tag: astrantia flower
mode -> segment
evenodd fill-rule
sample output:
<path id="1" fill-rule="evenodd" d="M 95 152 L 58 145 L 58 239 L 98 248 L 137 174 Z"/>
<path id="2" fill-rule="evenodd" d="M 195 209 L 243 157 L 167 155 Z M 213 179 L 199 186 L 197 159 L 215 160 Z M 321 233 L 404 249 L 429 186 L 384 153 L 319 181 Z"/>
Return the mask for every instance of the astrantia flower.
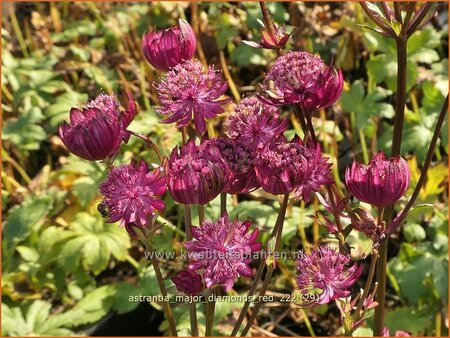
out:
<path id="1" fill-rule="evenodd" d="M 301 197 L 305 202 L 309 202 L 311 197 L 311 192 L 318 192 L 323 185 L 334 183 L 330 176 L 332 164 L 328 162 L 327 158 L 322 157 L 319 143 L 309 142 L 306 151 L 304 152 L 304 156 L 308 164 L 303 181 L 295 190 L 295 194 L 297 198 Z"/>
<path id="2" fill-rule="evenodd" d="M 102 203 L 106 208 L 106 212 L 108 217 L 108 222 L 115 222 L 120 220 L 122 225 L 144 227 L 150 223 L 150 219 L 155 210 L 163 210 L 165 206 L 164 202 L 160 200 L 160 196 L 166 192 L 165 178 L 160 176 L 160 170 L 156 169 L 152 172 L 148 170 L 147 164 L 143 161 L 138 164 L 130 164 L 117 167 L 111 170 L 106 181 L 100 184 L 100 192 L 104 195 L 104 199 Z"/>
<path id="3" fill-rule="evenodd" d="M 288 34 L 287 31 L 286 26 L 277 27 L 275 26 L 274 34 L 272 36 L 269 31 L 261 20 L 257 19 L 263 29 L 261 33 L 261 39 L 259 43 L 252 41 L 248 41 L 244 40 L 243 42 L 248 45 L 255 48 L 278 49 L 283 49 L 290 37 L 294 32 L 292 29 Z"/>
<path id="4" fill-rule="evenodd" d="M 286 104 L 299 104 L 303 110 L 310 111 L 328 107 L 334 103 L 341 96 L 343 85 L 343 76 L 341 71 L 336 71 L 332 66 L 328 66 L 322 61 L 320 57 L 307 52 L 291 52 L 276 59 L 274 65 L 265 78 L 265 83 L 264 87 L 268 96 L 264 100 L 268 103 L 277 105 Z"/>
<path id="5" fill-rule="evenodd" d="M 260 185 L 256 177 L 255 169 L 254 169 L 256 161 L 256 154 L 244 143 L 238 140 L 234 140 L 222 138 L 217 138 L 215 139 L 207 140 L 204 145 L 210 144 L 218 147 L 223 157 L 227 162 L 230 171 L 227 188 L 226 186 L 223 191 L 232 194 L 246 193 L 260 187 Z"/>
<path id="6" fill-rule="evenodd" d="M 304 156 L 306 149 L 300 139 L 296 138 L 290 142 L 287 142 L 284 137 L 280 137 L 266 146 L 260 154 L 255 169 L 258 180 L 265 191 L 275 195 L 282 194 L 286 194 L 291 192 L 301 184 L 304 180 L 308 165 L 306 157 Z"/>
<path id="7" fill-rule="evenodd" d="M 149 63 L 159 70 L 166 71 L 184 61 L 192 58 L 196 49 L 196 39 L 195 34 L 191 26 L 185 21 L 181 19 L 179 21 L 179 27 L 173 27 L 162 31 L 145 33 L 142 39 L 142 50 Z"/>
<path id="8" fill-rule="evenodd" d="M 220 99 L 227 89 L 227 82 L 222 80 L 221 73 L 212 67 L 209 68 L 205 74 L 202 64 L 196 60 L 191 60 L 181 64 L 177 65 L 168 72 L 160 84 L 156 86 L 161 107 L 156 109 L 161 114 L 170 116 L 161 122 L 166 123 L 170 123 L 177 122 L 177 127 L 182 127 L 188 125 L 193 116 L 196 129 L 202 135 L 206 129 L 206 124 L 205 119 L 210 119 L 223 112 L 222 106 L 230 101 L 230 98 L 226 98 Z"/>
<path id="9" fill-rule="evenodd" d="M 359 200 L 373 205 L 379 207 L 387 206 L 395 203 L 404 195 L 408 188 L 410 181 L 410 170 L 406 161 L 400 157 L 393 157 L 387 160 L 383 152 L 379 152 L 368 165 L 361 164 L 354 161 L 352 165 L 346 169 L 345 176 L 346 185 L 350 192 Z"/>
<path id="10" fill-rule="evenodd" d="M 239 140 L 251 147 L 262 148 L 274 138 L 283 134 L 287 126 L 287 121 L 279 119 L 279 112 L 277 108 L 262 102 L 257 97 L 248 97 L 243 99 L 240 103 L 235 106 L 234 113 L 229 116 L 225 123 L 225 131 L 230 138 Z"/>
<path id="11" fill-rule="evenodd" d="M 176 287 L 178 291 L 182 292 L 187 295 L 191 296 L 200 294 L 204 288 L 202 277 L 198 273 L 189 270 L 185 270 L 180 272 L 175 276 L 171 278 Z"/>
<path id="12" fill-rule="evenodd" d="M 299 273 L 297 279 L 298 286 L 301 292 L 305 294 L 320 294 L 316 304 L 324 304 L 328 303 L 332 300 L 347 296 L 351 293 L 348 289 L 352 287 L 362 273 L 363 266 L 358 267 L 356 264 L 349 266 L 350 262 L 350 257 L 340 253 L 333 249 L 325 246 L 320 246 L 311 250 L 311 253 L 307 254 L 301 252 L 300 257 L 297 262 L 297 268 Z"/>
<path id="13" fill-rule="evenodd" d="M 228 183 L 229 168 L 226 162 L 222 157 L 219 149 L 211 144 L 196 146 L 194 140 L 189 140 L 179 151 L 178 147 L 173 150 L 165 166 L 167 185 L 170 192 L 174 200 L 178 203 L 204 205 L 219 195 L 219 194 Z"/>
<path id="14" fill-rule="evenodd" d="M 251 224 L 250 221 L 241 222 L 238 220 L 230 221 L 226 213 L 216 222 L 205 220 L 201 226 L 197 227 L 192 227 L 192 234 L 194 239 L 185 244 L 190 262 L 187 268 L 194 271 L 202 270 L 205 283 L 208 288 L 218 285 L 222 285 L 226 291 L 230 290 L 233 286 L 234 280 L 240 276 L 251 277 L 253 273 L 249 265 L 252 259 L 252 253 L 260 249 L 261 243 L 257 242 L 258 232 L 257 228 L 253 232 L 249 232 Z"/>
<path id="15" fill-rule="evenodd" d="M 128 141 L 130 134 L 126 129 L 132 121 L 136 113 L 136 107 L 130 93 L 127 90 L 128 100 L 128 107 L 126 111 L 120 111 L 118 103 L 114 95 L 109 95 L 101 94 L 80 109 L 76 108 L 72 108 L 70 112 L 70 121 L 71 125 L 65 122 L 58 128 L 59 135 L 70 152 L 86 160 L 103 160 L 109 157 L 114 157 L 122 140 L 126 142 Z"/>

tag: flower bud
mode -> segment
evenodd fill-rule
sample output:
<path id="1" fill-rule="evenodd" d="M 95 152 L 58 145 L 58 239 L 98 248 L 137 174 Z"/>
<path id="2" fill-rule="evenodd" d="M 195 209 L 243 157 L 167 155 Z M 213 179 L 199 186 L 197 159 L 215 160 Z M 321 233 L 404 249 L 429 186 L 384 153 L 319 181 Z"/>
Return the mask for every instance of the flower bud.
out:
<path id="1" fill-rule="evenodd" d="M 196 48 L 196 39 L 195 34 L 191 26 L 185 21 L 181 19 L 179 21 L 179 27 L 173 27 L 162 31 L 145 33 L 142 40 L 142 49 L 145 56 L 150 64 L 159 70 L 163 71 L 167 71 L 171 68 L 187 60 L 191 59 L 195 52 Z"/>
<path id="2" fill-rule="evenodd" d="M 101 94 L 80 109 L 76 108 L 72 108 L 70 112 L 70 126 L 66 121 L 58 128 L 59 135 L 63 142 L 70 152 L 86 160 L 102 160 L 113 157 L 116 153 L 122 140 L 127 142 L 130 134 L 126 129 L 133 119 L 136 113 L 136 107 L 130 93 L 127 90 L 128 100 L 128 109 L 125 111 L 120 111 L 115 96 L 109 95 Z"/>
<path id="3" fill-rule="evenodd" d="M 201 293 L 204 288 L 202 278 L 198 273 L 189 270 L 185 270 L 180 272 L 175 276 L 171 278 L 177 289 L 179 291 L 189 296 L 197 295 Z"/>
<path id="4" fill-rule="evenodd" d="M 410 170 L 406 161 L 400 157 L 393 157 L 387 160 L 383 152 L 379 152 L 367 166 L 354 161 L 352 165 L 346 169 L 345 178 L 347 187 L 354 197 L 362 201 L 378 207 L 384 207 L 395 203 L 404 195 L 408 188 L 410 181 Z"/>

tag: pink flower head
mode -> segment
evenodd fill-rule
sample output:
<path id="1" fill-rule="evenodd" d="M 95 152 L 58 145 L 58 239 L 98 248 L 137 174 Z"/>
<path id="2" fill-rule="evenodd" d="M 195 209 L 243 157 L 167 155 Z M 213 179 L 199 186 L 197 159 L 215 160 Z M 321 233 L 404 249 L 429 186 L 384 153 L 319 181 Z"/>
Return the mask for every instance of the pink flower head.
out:
<path id="1" fill-rule="evenodd" d="M 397 330 L 395 334 L 395 337 L 410 337 L 411 335 L 405 331 Z M 383 338 L 384 337 L 390 337 L 390 333 L 388 328 L 386 327 L 385 326 L 381 334 Z"/>
<path id="2" fill-rule="evenodd" d="M 325 246 L 321 246 L 311 250 L 311 253 L 307 254 L 300 252 L 300 257 L 297 262 L 298 276 L 297 281 L 299 289 L 302 293 L 306 294 L 318 291 L 320 295 L 316 304 L 325 304 L 333 300 L 343 297 L 347 297 L 351 292 L 347 290 L 352 287 L 363 271 L 363 264 L 359 267 L 355 264 L 349 267 L 350 257 L 340 253 L 333 249 Z"/>
<path id="3" fill-rule="evenodd" d="M 177 127 L 182 127 L 188 125 L 193 116 L 195 127 L 199 134 L 203 134 L 206 129 L 206 119 L 210 119 L 224 112 L 222 106 L 230 101 L 230 98 L 226 98 L 220 99 L 227 89 L 227 82 L 222 80 L 220 72 L 211 67 L 204 74 L 202 64 L 196 60 L 189 60 L 172 68 L 165 76 L 160 84 L 156 87 L 161 104 L 161 108 L 155 109 L 161 114 L 170 116 L 161 122 L 166 123 L 170 123 L 177 122 Z"/>
<path id="4" fill-rule="evenodd" d="M 185 244 L 190 262 L 187 269 L 195 271 L 203 270 L 203 277 L 208 288 L 218 285 L 222 285 L 226 291 L 230 290 L 234 284 L 234 280 L 240 276 L 251 277 L 253 273 L 249 265 L 252 260 L 252 253 L 257 251 L 261 248 L 261 243 L 257 242 L 258 230 L 250 231 L 251 221 L 241 222 L 237 219 L 231 222 L 225 213 L 216 223 L 206 219 L 200 227 L 192 227 L 192 234 L 194 239 Z"/>
<path id="5" fill-rule="evenodd" d="M 274 65 L 265 78 L 266 84 L 264 85 L 268 97 L 262 99 L 268 103 L 276 105 L 289 104 L 299 104 L 302 109 L 309 111 L 325 108 L 330 106 L 340 97 L 343 87 L 343 76 L 341 71 L 336 71 L 332 66 L 328 66 L 322 61 L 320 57 L 307 52 L 291 52 L 276 59 Z"/>
<path id="6" fill-rule="evenodd" d="M 383 207 L 393 204 L 401 198 L 407 190 L 410 182 L 410 170 L 406 161 L 400 157 L 393 157 L 387 160 L 383 152 L 379 152 L 368 165 L 361 164 L 353 161 L 352 165 L 346 169 L 345 176 L 346 185 L 350 192 L 358 199 L 362 201 L 378 207 Z"/>
<path id="7" fill-rule="evenodd" d="M 114 157 L 122 140 L 126 142 L 128 141 L 130 134 L 126 129 L 132 121 L 136 113 L 136 106 L 129 92 L 127 90 L 128 100 L 128 107 L 126 111 L 120 111 L 118 103 L 114 95 L 101 94 L 80 109 L 74 107 L 70 111 L 70 125 L 66 122 L 59 126 L 59 135 L 63 142 L 70 152 L 84 159 L 94 161 Z"/>
<path id="8" fill-rule="evenodd" d="M 227 188 L 226 186 L 223 191 L 232 194 L 248 193 L 249 192 L 260 187 L 260 185 L 256 177 L 255 169 L 256 157 L 254 153 L 245 143 L 236 140 L 221 138 L 214 139 L 208 140 L 205 143 L 217 146 L 221 153 L 223 159 L 225 159 L 228 165 L 230 171 Z"/>
<path id="9" fill-rule="evenodd" d="M 259 22 L 263 29 L 261 33 L 261 39 L 259 43 L 252 41 L 248 41 L 244 40 L 243 42 L 248 45 L 255 48 L 276 49 L 283 49 L 289 39 L 294 32 L 294 30 L 288 33 L 287 32 L 286 26 L 277 27 L 275 26 L 275 30 L 273 35 L 271 35 L 266 27 L 262 21 L 258 19 L 257 21 Z"/>
<path id="10" fill-rule="evenodd" d="M 225 123 L 225 129 L 228 136 L 233 139 L 237 139 L 251 147 L 260 149 L 270 142 L 273 138 L 283 134 L 287 126 L 287 121 L 279 119 L 279 113 L 277 108 L 262 102 L 255 97 L 248 97 L 243 99 L 240 103 L 235 106 L 233 114 L 228 117 Z"/>
<path id="11" fill-rule="evenodd" d="M 180 272 L 175 276 L 171 278 L 176 287 L 178 291 L 182 292 L 185 294 L 190 296 L 199 294 L 203 291 L 204 287 L 203 283 L 202 278 L 199 274 L 193 271 L 189 270 L 185 270 Z"/>
<path id="12" fill-rule="evenodd" d="M 165 166 L 167 184 L 170 192 L 174 200 L 178 203 L 204 205 L 219 195 L 228 183 L 229 169 L 218 148 L 210 144 L 204 143 L 196 147 L 194 140 L 189 140 L 181 149 L 175 148 L 172 152 Z"/>
<path id="13" fill-rule="evenodd" d="M 142 50 L 149 63 L 161 71 L 167 71 L 171 68 L 183 62 L 192 58 L 196 49 L 196 39 L 195 34 L 191 26 L 185 21 L 181 19 L 179 21 L 179 27 L 173 27 L 162 31 L 145 33 L 142 39 Z"/>
<path id="14" fill-rule="evenodd" d="M 297 198 L 301 197 L 305 202 L 309 202 L 311 197 L 311 192 L 318 192 L 323 185 L 334 183 L 330 176 L 332 164 L 328 162 L 328 158 L 322 157 L 319 143 L 309 142 L 304 153 L 304 157 L 306 158 L 308 165 L 305 171 L 305 175 L 303 181 L 295 190 L 295 194 Z"/>
<path id="15" fill-rule="evenodd" d="M 156 169 L 152 172 L 148 170 L 147 164 L 143 161 L 138 164 L 134 163 L 113 168 L 108 175 L 107 180 L 100 184 L 100 192 L 104 195 L 104 199 L 102 203 L 106 209 L 106 213 L 108 217 L 108 222 L 115 222 L 120 220 L 122 225 L 128 226 L 127 229 L 132 229 L 130 226 L 144 227 L 151 223 L 151 218 L 155 210 L 163 211 L 165 204 L 159 197 L 166 192 L 165 179 L 160 174 L 160 170 Z"/>
<path id="16" fill-rule="evenodd" d="M 306 171 L 308 167 L 307 160 L 305 156 L 305 148 L 301 140 L 297 137 L 289 143 L 284 137 L 280 137 L 266 146 L 260 154 L 255 169 L 257 177 L 262 187 L 265 191 L 275 195 L 290 193 L 304 181 Z"/>

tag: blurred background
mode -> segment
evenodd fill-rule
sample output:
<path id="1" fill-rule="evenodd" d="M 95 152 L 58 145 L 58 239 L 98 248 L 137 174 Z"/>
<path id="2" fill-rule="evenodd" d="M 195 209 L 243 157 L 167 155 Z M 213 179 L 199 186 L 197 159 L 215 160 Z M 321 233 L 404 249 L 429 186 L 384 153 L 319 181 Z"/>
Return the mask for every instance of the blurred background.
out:
<path id="1" fill-rule="evenodd" d="M 57 134 L 57 126 L 67 119 L 71 107 L 78 106 L 102 92 L 116 93 L 123 106 L 126 102 L 124 89 L 128 88 L 139 105 L 139 113 L 129 129 L 151 136 L 166 156 L 182 139 L 174 126 L 159 124 L 161 118 L 152 108 L 159 103 L 153 84 L 162 75 L 147 63 L 141 49 L 141 37 L 146 30 L 167 28 L 183 17 L 192 23 L 199 39 L 197 57 L 204 63 L 229 72 L 229 96 L 237 99 L 256 91 L 276 56 L 273 51 L 250 48 L 242 40 L 259 41 L 261 12 L 257 2 L 190 3 L 184 2 L 121 3 L 67 2 L 12 3 L 2 2 L 2 262 L 2 335 L 162 335 L 168 328 L 158 303 L 130 301 L 131 296 L 159 294 L 153 270 L 143 256 L 143 248 L 116 224 L 106 224 L 96 209 L 99 202 L 98 184 L 107 176 L 105 164 L 82 160 L 68 153 Z M 277 2 L 267 4 L 275 22 L 296 28 L 287 49 L 316 52 L 328 63 L 332 61 L 344 71 L 345 85 L 341 100 L 327 111 L 320 111 L 313 119 L 323 151 L 334 161 L 333 174 L 341 190 L 344 169 L 353 158 L 367 162 L 379 149 L 389 152 L 393 127 L 396 62 L 395 43 L 363 27 L 371 25 L 359 5 L 352 3 Z M 417 335 L 448 335 L 448 125 L 447 121 L 426 182 L 417 203 L 427 204 L 408 219 L 408 223 L 390 240 L 386 321 L 392 332 L 400 328 Z M 413 174 L 411 186 L 417 181 L 439 111 L 448 91 L 448 11 L 444 4 L 432 21 L 410 39 L 408 46 L 408 96 L 402 153 L 407 159 Z M 256 335 L 334 335 L 340 332 L 339 311 L 333 303 L 304 310 L 293 304 L 275 302 L 264 307 L 252 333 Z M 325 230 L 311 217 L 320 206 L 315 199 L 311 204 L 298 203 L 289 209 L 283 239 L 284 250 L 298 250 L 327 239 Z M 262 229 L 270 232 L 280 203 L 264 193 L 257 191 L 248 195 L 229 199 L 231 214 L 250 219 Z M 159 222 L 164 223 L 154 245 L 158 250 L 180 252 L 183 235 L 183 209 L 165 196 L 167 207 Z M 269 287 L 269 294 L 290 293 L 296 287 L 293 262 L 282 262 Z M 217 303 L 215 334 L 228 335 L 242 303 Z M 127 163 L 136 157 L 157 163 L 156 155 L 141 141 L 132 138 L 122 149 L 115 163 Z M 370 239 L 361 234 L 351 238 L 355 259 L 371 249 Z M 175 292 L 169 277 L 183 268 L 183 261 L 162 261 L 169 290 Z M 224 117 L 233 109 L 231 104 L 226 113 L 207 124 L 210 137 L 221 135 Z M 174 310 L 179 328 L 187 327 L 189 320 L 186 305 L 180 304 Z M 302 133 L 293 112 L 284 109 L 290 123 L 286 136 Z M 213 201 L 206 211 L 207 217 L 216 218 L 219 213 L 219 201 Z M 242 278 L 234 292 L 244 294 L 251 282 Z M 369 325 L 358 330 L 360 335 L 371 335 Z"/>

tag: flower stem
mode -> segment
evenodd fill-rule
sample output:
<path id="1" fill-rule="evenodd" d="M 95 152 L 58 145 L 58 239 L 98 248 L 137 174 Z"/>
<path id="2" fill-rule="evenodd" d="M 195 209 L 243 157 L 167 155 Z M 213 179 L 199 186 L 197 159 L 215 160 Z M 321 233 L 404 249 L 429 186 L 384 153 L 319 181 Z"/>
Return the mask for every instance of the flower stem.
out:
<path id="1" fill-rule="evenodd" d="M 151 255 L 151 263 L 154 269 L 159 288 L 161 293 L 164 297 L 165 299 L 167 296 L 167 291 L 164 284 L 164 280 L 160 269 L 159 262 L 154 257 L 154 255 Z M 175 323 L 169 302 L 165 301 L 163 301 L 163 305 L 167 318 L 169 325 L 170 332 L 172 336 L 177 336 L 176 324 Z M 148 250 L 152 250 L 151 246 L 147 246 Z"/>
<path id="2" fill-rule="evenodd" d="M 279 211 L 277 219 L 272 234 L 276 236 L 274 249 L 274 253 L 278 253 L 280 249 L 281 245 L 282 232 L 289 198 L 289 194 L 284 194 L 283 201 Z M 259 298 L 263 297 L 267 289 L 273 272 L 276 264 L 276 260 L 272 257 L 271 259 L 273 260 L 268 267 L 268 271 L 267 272 L 263 284 L 259 293 Z M 258 301 L 255 305 L 252 313 L 244 329 L 241 334 L 241 336 L 246 336 L 252 325 L 263 303 Z"/>
<path id="3" fill-rule="evenodd" d="M 266 28 L 269 33 L 275 42 L 275 25 L 272 19 L 266 6 L 265 1 L 261 1 L 259 2 L 263 18 L 263 20 Z M 278 57 L 282 56 L 282 53 L 280 49 L 275 49 L 276 53 Z"/>
<path id="4" fill-rule="evenodd" d="M 132 135 L 139 138 L 143 140 L 154 150 L 157 155 L 160 162 L 161 164 L 163 161 L 163 157 L 160 152 L 156 144 L 148 137 L 144 135 L 133 131 L 129 131 Z"/>
<path id="5" fill-rule="evenodd" d="M 221 217 L 224 213 L 227 213 L 227 193 L 223 192 L 220 195 L 220 213 Z"/>
<path id="6" fill-rule="evenodd" d="M 425 182 L 428 170 L 430 166 L 437 142 L 443 126 L 448 109 L 448 93 L 441 110 L 432 138 L 422 170 L 419 179 L 411 197 L 403 210 L 397 220 L 389 225 L 388 234 L 389 235 L 395 230 L 395 226 L 400 225 L 402 221 L 403 221 L 414 204 Z"/>

